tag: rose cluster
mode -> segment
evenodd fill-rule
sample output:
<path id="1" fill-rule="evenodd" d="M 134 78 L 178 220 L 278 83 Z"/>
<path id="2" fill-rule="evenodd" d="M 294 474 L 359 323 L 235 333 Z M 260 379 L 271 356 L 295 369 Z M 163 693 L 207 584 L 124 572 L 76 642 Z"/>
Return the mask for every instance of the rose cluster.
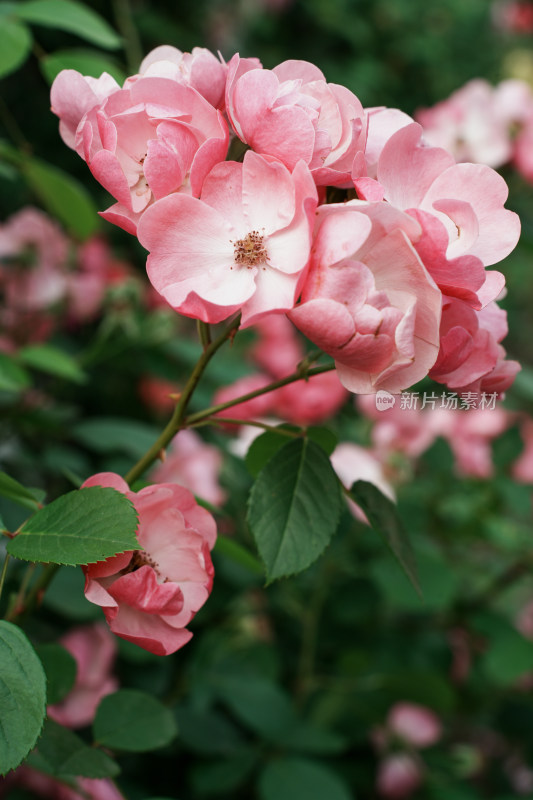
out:
<path id="1" fill-rule="evenodd" d="M 460 163 L 446 150 L 426 144 L 421 126 L 399 110 L 383 108 L 364 109 L 355 95 L 344 86 L 328 83 L 320 70 L 308 62 L 289 60 L 269 70 L 256 59 L 234 55 L 227 64 L 201 47 L 188 54 L 166 45 L 153 51 L 122 87 L 106 74 L 95 80 L 68 69 L 59 74 L 52 87 L 52 109 L 59 116 L 61 136 L 87 163 L 92 173 L 117 201 L 102 216 L 134 234 L 148 251 L 147 272 L 153 286 L 179 314 L 216 324 L 240 311 L 244 328 L 271 314 L 286 315 L 317 346 L 334 358 L 339 379 L 348 390 L 362 394 L 382 389 L 397 393 L 428 375 L 455 390 L 502 392 L 510 385 L 519 367 L 506 359 L 501 342 L 507 332 L 505 312 L 495 303 L 505 285 L 502 274 L 486 268 L 506 257 L 518 242 L 520 225 L 516 214 L 504 208 L 508 189 L 503 179 L 488 166 Z"/>

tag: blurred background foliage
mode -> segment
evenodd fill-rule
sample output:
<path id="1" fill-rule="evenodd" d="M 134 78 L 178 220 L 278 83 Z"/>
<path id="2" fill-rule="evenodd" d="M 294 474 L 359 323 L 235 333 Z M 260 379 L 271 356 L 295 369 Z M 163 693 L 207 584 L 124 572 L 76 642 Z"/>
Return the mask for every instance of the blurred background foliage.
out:
<path id="1" fill-rule="evenodd" d="M 163 660 L 120 642 L 119 676 L 123 686 L 152 691 L 174 711 L 181 734 L 172 745 L 147 757 L 122 756 L 119 785 L 130 800 L 159 796 L 186 800 L 213 797 L 271 800 L 337 800 L 374 797 L 378 756 L 369 736 L 395 702 L 410 701 L 425 705 L 441 717 L 445 733 L 439 744 L 424 753 L 424 784 L 415 797 L 436 800 L 533 798 L 533 643 L 518 633 L 513 620 L 533 595 L 530 487 L 512 482 L 508 469 L 522 447 L 514 426 L 494 444 L 495 479 L 457 478 L 448 446 L 439 439 L 417 464 L 401 464 L 406 480 L 399 490 L 399 511 L 414 542 L 424 599 L 422 603 L 379 540 L 346 512 L 327 555 L 301 576 L 265 588 L 252 563 L 216 552 L 216 580 L 212 597 L 191 626 L 196 635 L 188 648 Z M 102 0 L 85 4 L 110 25 L 107 32 L 74 31 L 57 15 L 42 23 L 28 10 L 19 18 L 13 3 L 0 3 L 0 16 L 11 21 L 15 10 L 14 57 L 6 44 L 2 54 L 0 207 L 3 219 L 30 203 L 56 214 L 76 238 L 103 231 L 119 256 L 137 265 L 139 278 L 113 290 L 103 317 L 79 330 L 63 330 L 52 341 L 72 362 L 61 375 L 50 363 L 30 372 L 33 386 L 54 402 L 31 403 L 24 392 L 2 394 L 2 467 L 27 484 L 45 488 L 51 498 L 97 470 L 125 471 L 153 440 L 162 420 L 142 403 L 135 383 L 143 372 L 180 384 L 198 355 L 193 326 L 162 309 L 147 314 L 141 301 L 145 254 L 134 239 L 96 217 L 110 202 L 80 159 L 61 143 L 50 107 L 49 85 L 60 68 L 71 67 L 96 76 L 106 69 L 119 78 L 134 73 L 143 55 L 162 43 L 188 51 L 195 46 L 260 58 L 266 68 L 290 58 L 313 61 L 330 81 L 347 85 L 366 106 L 394 106 L 410 113 L 441 100 L 475 76 L 494 82 L 512 76 L 533 80 L 533 34 L 505 31 L 497 26 L 489 0 L 262 0 L 181 0 Z M 504 173 L 512 188 L 509 206 L 522 213 L 523 241 L 502 267 L 508 282 L 509 355 L 525 365 L 507 399 L 508 407 L 533 413 L 533 275 L 533 189 L 508 168 Z M 81 574 L 65 568 L 53 583 L 43 609 L 28 629 L 35 641 L 50 641 L 73 625 L 95 618 L 100 611 L 83 600 Z M 226 435 L 209 429 L 204 437 L 226 451 L 221 481 L 230 496 L 218 523 L 249 551 L 254 549 L 244 525 L 244 508 L 252 479 L 242 460 L 229 452 Z M 245 374 L 248 333 L 207 374 L 194 408 L 206 406 L 216 388 Z M 369 444 L 369 425 L 350 404 L 331 425 L 339 439 Z M 8 528 L 20 524 L 22 510 L 3 500 L 0 509 Z M 112 439 L 102 417 L 123 420 Z M 17 585 L 24 567 L 19 565 L 8 574 L 11 587 Z M 29 797 L 19 788 L 8 796 Z"/>

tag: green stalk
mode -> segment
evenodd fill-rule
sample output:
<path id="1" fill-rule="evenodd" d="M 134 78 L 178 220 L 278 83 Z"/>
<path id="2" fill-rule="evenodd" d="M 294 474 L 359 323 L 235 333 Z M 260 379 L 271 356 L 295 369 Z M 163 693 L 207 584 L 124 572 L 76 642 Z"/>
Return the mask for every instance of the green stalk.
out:
<path id="1" fill-rule="evenodd" d="M 181 428 L 186 427 L 184 419 L 188 404 L 210 360 L 220 347 L 236 333 L 240 323 L 240 314 L 222 333 L 219 337 L 205 347 L 185 386 L 175 407 L 171 418 L 164 430 L 153 445 L 125 476 L 125 480 L 130 485 L 142 476 L 168 445 L 172 439 Z"/>
<path id="2" fill-rule="evenodd" d="M 316 367 L 307 371 L 303 375 L 300 370 L 289 376 L 271 383 L 266 386 L 221 404 L 215 405 L 203 410 L 190 415 L 184 420 L 183 427 L 190 427 L 221 411 L 252 399 L 281 387 L 300 380 L 305 380 L 310 377 L 335 369 L 334 363 L 320 367 Z"/>
<path id="3" fill-rule="evenodd" d="M 8 566 L 10 558 L 10 557 L 9 553 L 6 553 L 5 561 L 4 562 L 1 575 L 0 576 L 0 599 L 2 594 L 2 593 Z"/>

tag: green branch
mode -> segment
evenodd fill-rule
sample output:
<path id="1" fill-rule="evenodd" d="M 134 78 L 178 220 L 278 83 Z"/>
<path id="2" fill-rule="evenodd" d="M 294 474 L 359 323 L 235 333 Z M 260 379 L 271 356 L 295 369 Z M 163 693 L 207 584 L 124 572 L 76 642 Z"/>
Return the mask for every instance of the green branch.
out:
<path id="1" fill-rule="evenodd" d="M 233 321 L 222 333 L 219 337 L 205 347 L 182 392 L 169 422 L 154 444 L 126 475 L 125 480 L 130 485 L 142 476 L 145 472 L 159 456 L 180 429 L 186 426 L 184 419 L 188 404 L 210 360 L 220 347 L 229 339 L 233 337 L 240 324 L 240 314 Z"/>

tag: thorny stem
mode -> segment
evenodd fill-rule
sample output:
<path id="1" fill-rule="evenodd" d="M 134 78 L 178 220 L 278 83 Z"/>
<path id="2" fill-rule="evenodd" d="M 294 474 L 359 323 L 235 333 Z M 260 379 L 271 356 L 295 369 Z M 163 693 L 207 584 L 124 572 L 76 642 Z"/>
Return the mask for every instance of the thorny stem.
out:
<path id="1" fill-rule="evenodd" d="M 0 599 L 1 597 L 4 584 L 10 557 L 9 553 L 6 553 L 6 555 L 3 566 L 1 575 L 0 576 Z"/>
<path id="2" fill-rule="evenodd" d="M 273 382 L 268 385 L 226 402 L 208 408 L 190 415 L 184 420 L 183 427 L 191 427 L 213 415 L 228 408 L 235 406 L 281 387 L 300 380 L 305 380 L 312 376 L 333 370 L 335 368 L 334 364 L 330 364 L 304 371 L 304 374 L 299 370 L 295 373 L 282 379 Z"/>
<path id="3" fill-rule="evenodd" d="M 316 652 L 318 639 L 320 619 L 324 602 L 328 592 L 326 576 L 322 572 L 310 601 L 306 608 L 302 622 L 302 637 L 298 668 L 297 699 L 300 705 L 304 703 L 310 691 L 312 691 L 315 679 L 314 673 Z"/>
<path id="4" fill-rule="evenodd" d="M 211 333 L 209 324 L 201 321 L 202 320 L 197 320 L 197 327 L 199 338 L 204 349 L 205 350 L 211 343 Z"/>
<path id="5" fill-rule="evenodd" d="M 240 314 L 233 321 L 222 333 L 221 335 L 205 348 L 192 372 L 190 377 L 182 392 L 169 422 L 154 444 L 126 475 L 125 480 L 130 485 L 139 478 L 152 463 L 158 458 L 160 453 L 166 448 L 172 439 L 181 428 L 186 427 L 184 419 L 188 404 L 209 362 L 213 356 L 226 340 L 230 339 L 238 329 L 240 322 Z"/>
<path id="6" fill-rule="evenodd" d="M 25 599 L 23 597 L 28 581 L 26 575 L 18 595 L 17 600 L 13 608 L 9 611 L 5 618 L 7 621 L 18 622 L 39 605 L 45 592 L 59 568 L 60 564 L 46 564 L 38 579 L 35 583 Z M 37 564 L 32 564 L 33 570 Z M 34 573 L 32 569 L 30 576 Z"/>
<path id="7" fill-rule="evenodd" d="M 532 565 L 532 558 L 522 556 L 520 559 L 512 563 L 498 575 L 493 580 L 486 589 L 482 590 L 479 594 L 465 600 L 461 605 L 461 610 L 471 612 L 483 607 L 488 604 L 504 590 L 509 586 L 516 582 L 521 576 L 530 572 Z"/>
<path id="8" fill-rule="evenodd" d="M 266 431 L 271 431 L 283 436 L 286 436 L 292 438 L 299 438 L 302 434 L 302 429 L 297 431 L 289 430 L 273 425 L 254 420 L 245 420 L 233 418 L 221 417 L 212 418 L 208 418 L 188 427 L 199 427 L 208 424 L 226 424 L 246 426 L 250 426 L 260 428 Z"/>
<path id="9" fill-rule="evenodd" d="M 36 563 L 30 563 L 27 567 L 17 594 L 16 595 L 13 602 L 8 609 L 5 619 L 11 622 L 15 616 L 16 617 L 24 606 L 24 596 L 25 594 L 37 565 Z"/>

